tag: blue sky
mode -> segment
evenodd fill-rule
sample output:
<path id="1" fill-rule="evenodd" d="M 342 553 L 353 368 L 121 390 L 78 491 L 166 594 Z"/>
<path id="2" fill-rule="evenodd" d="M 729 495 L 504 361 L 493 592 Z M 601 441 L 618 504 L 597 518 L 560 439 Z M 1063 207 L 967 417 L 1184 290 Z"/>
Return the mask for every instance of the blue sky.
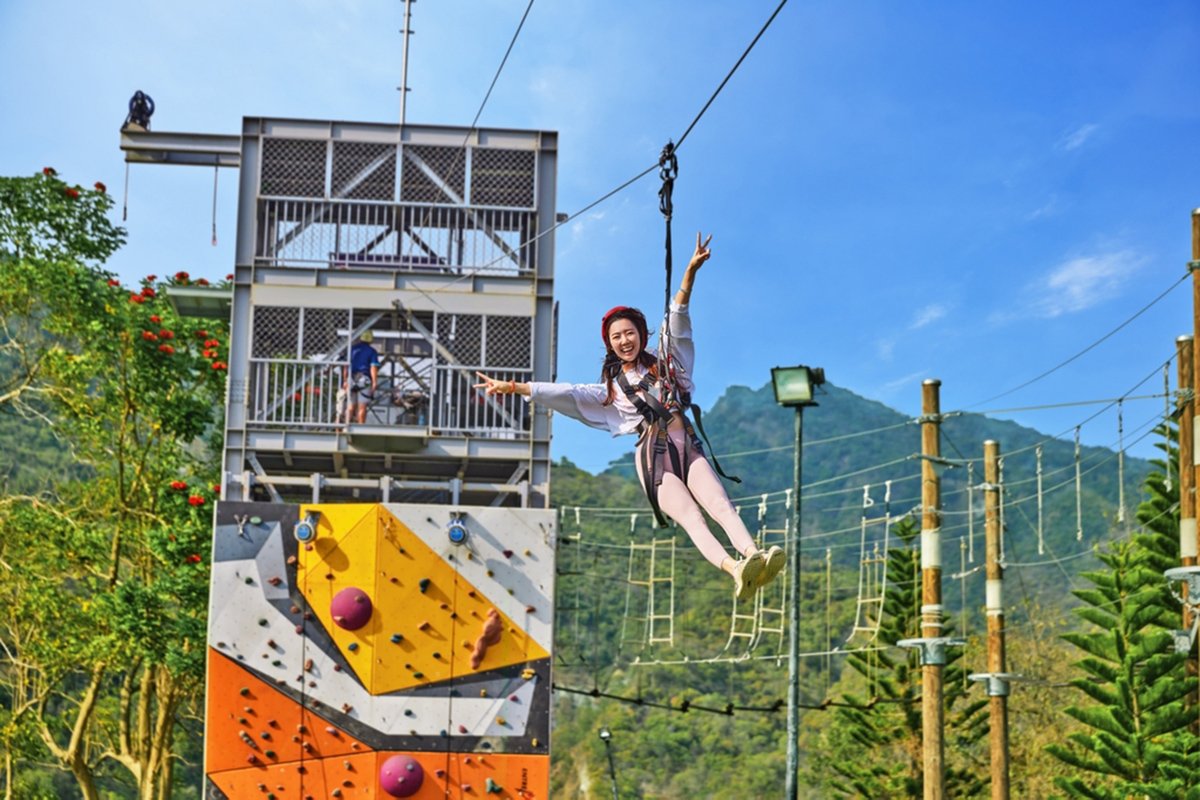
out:
<path id="1" fill-rule="evenodd" d="M 1190 257 L 1190 211 L 1200 205 L 1200 70 L 1200 6 L 1193 2 L 1067 3 L 796 2 L 788 5 L 684 145 L 675 197 L 677 242 L 700 229 L 713 232 L 714 257 L 699 276 L 693 307 L 699 352 L 699 402 L 709 406 L 729 384 L 762 386 L 774 364 L 821 364 L 832 382 L 910 413 L 918 412 L 922 378 L 941 377 L 944 409 L 968 407 L 1050 368 L 1105 334 L 1180 278 Z M 0 1 L 0 106 L 6 109 L 0 173 L 30 174 L 49 164 L 84 186 L 102 179 L 119 198 L 125 177 L 117 135 L 132 91 L 143 88 L 157 101 L 156 130 L 235 133 L 242 115 L 396 121 L 403 7 L 399 0 L 171 3 L 118 0 L 109 3 Z M 538 0 L 481 120 L 482 125 L 559 130 L 558 210 L 572 213 L 653 162 L 665 141 L 680 134 L 775 6 L 775 1 L 600 4 L 571 0 Z M 559 378 L 592 381 L 600 363 L 595 321 L 618 302 L 655 309 L 662 303 L 662 229 L 654 178 L 648 178 L 559 230 L 556 294 L 561 304 Z M 217 247 L 211 245 L 212 171 L 138 166 L 131 171 L 127 246 L 110 264 L 126 280 L 178 270 L 217 279 L 231 270 L 234 232 L 234 173 L 220 174 Z M 408 119 L 418 123 L 469 125 L 526 3 L 522 0 L 415 3 Z M 1175 335 L 1191 331 L 1190 291 L 1185 283 L 1127 328 L 1061 372 L 985 407 L 1041 405 L 1121 395 L 1171 354 Z M 595 471 L 633 445 L 559 420 L 554 453 Z M 1090 415 L 1089 407 L 1004 415 L 1053 434 Z M 1117 437 L 1111 412 L 1084 427 L 1084 442 L 1108 445 Z M 1162 410 L 1160 400 L 1129 403 L 1125 425 L 1131 429 Z M 1162 392 L 1156 376 L 1139 393 Z"/>

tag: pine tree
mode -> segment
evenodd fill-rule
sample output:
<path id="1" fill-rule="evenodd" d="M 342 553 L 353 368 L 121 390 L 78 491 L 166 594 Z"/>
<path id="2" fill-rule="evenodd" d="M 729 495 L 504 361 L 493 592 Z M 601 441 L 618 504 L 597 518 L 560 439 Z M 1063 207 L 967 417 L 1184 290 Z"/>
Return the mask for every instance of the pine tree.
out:
<path id="1" fill-rule="evenodd" d="M 1105 549 L 1098 557 L 1107 568 L 1083 574 L 1094 587 L 1074 592 L 1086 605 L 1076 610 L 1077 616 L 1096 627 L 1091 632 L 1066 634 L 1064 638 L 1087 654 L 1076 665 L 1083 674 L 1071 684 L 1093 702 L 1070 706 L 1064 711 L 1091 730 L 1071 735 L 1066 743 L 1047 747 L 1051 754 L 1080 771 L 1080 776 L 1057 779 L 1056 784 L 1070 797 L 1097 800 L 1123 800 L 1131 796 L 1157 799 L 1200 798 L 1200 761 L 1196 754 L 1196 738 L 1187 727 L 1193 718 L 1185 699 L 1195 688 L 1197 679 L 1186 675 L 1185 656 L 1174 651 L 1170 630 L 1179 624 L 1179 604 L 1170 595 L 1172 589 L 1163 578 L 1162 570 L 1178 564 L 1178 486 L 1166 482 L 1164 472 L 1155 472 L 1143 484 L 1148 497 L 1137 509 L 1142 531 Z M 1178 454 L 1173 448 L 1165 447 L 1169 463 L 1178 464 Z M 1158 461 L 1155 465 L 1165 471 L 1168 462 Z"/>
<path id="2" fill-rule="evenodd" d="M 905 519 L 892 528 L 902 545 L 888 550 L 887 583 L 882 619 L 874 644 L 884 648 L 848 655 L 848 664 L 866 683 L 867 696 L 846 692 L 841 699 L 852 706 L 834 708 L 835 720 L 820 741 L 820 751 L 813 753 L 809 781 L 837 795 L 878 798 L 921 798 L 923 791 L 922 722 L 920 704 L 922 677 L 917 653 L 910 650 L 898 656 L 892 648 L 901 639 L 920 636 L 920 556 L 914 545 L 919 532 L 911 519 Z M 976 797 L 986 788 L 986 755 L 979 746 L 987 737 L 986 698 L 973 699 L 968 695 L 974 684 L 964 686 L 961 650 L 951 647 L 944 673 L 944 698 L 946 714 L 946 793 L 953 797 Z"/>

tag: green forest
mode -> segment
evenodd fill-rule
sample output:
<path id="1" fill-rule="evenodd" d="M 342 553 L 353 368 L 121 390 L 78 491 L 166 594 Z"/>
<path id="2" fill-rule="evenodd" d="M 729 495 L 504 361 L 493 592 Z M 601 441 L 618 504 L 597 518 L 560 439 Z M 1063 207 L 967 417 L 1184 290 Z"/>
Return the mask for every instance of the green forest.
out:
<path id="1" fill-rule="evenodd" d="M 0 587 L 0 782 L 6 798 L 199 798 L 208 566 L 228 348 L 227 323 L 180 318 L 163 295 L 194 280 L 184 271 L 125 286 L 103 266 L 126 236 L 110 219 L 113 204 L 103 185 L 73 185 L 49 168 L 31 177 L 0 178 L 0 445 Z M 974 414 L 948 414 L 942 424 L 941 479 L 947 632 L 965 639 L 945 668 L 946 778 L 948 797 L 988 796 L 988 697 L 967 675 L 984 670 L 982 442 L 999 441 L 1004 462 L 1006 618 L 1009 671 L 1024 676 L 1008 697 L 1013 797 L 1200 798 L 1195 671 L 1172 643 L 1181 605 L 1161 573 L 1179 563 L 1178 464 L 1174 420 L 1157 418 L 1127 432 L 1127 441 L 1153 436 L 1163 457 L 1149 462 Z M 781 624 L 750 632 L 735 612 L 729 578 L 707 564 L 678 530 L 656 529 L 626 457 L 595 476 L 562 459 L 553 468 L 550 498 L 559 513 L 552 781 L 555 797 L 610 797 L 613 779 L 621 798 L 776 797 L 784 786 L 786 646 Z M 894 645 L 920 633 L 920 434 L 913 419 L 830 384 L 805 416 L 802 570 L 795 580 L 801 608 L 802 797 L 910 798 L 922 795 L 920 672 L 915 652 Z M 705 412 L 704 421 L 722 465 L 743 481 L 730 487 L 745 521 L 767 544 L 792 538 L 792 412 L 775 406 L 770 387 L 734 387 Z M 763 608 L 784 608 L 783 579 L 762 591 Z"/>

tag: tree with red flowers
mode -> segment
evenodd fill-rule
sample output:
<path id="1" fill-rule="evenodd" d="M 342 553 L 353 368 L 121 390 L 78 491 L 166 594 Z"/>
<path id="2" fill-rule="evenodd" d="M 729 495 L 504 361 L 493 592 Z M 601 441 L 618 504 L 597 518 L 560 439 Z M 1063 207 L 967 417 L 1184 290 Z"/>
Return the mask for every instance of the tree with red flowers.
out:
<path id="1" fill-rule="evenodd" d="M 85 800 L 98 800 L 109 786 L 126 785 L 142 800 L 169 798 L 178 758 L 178 719 L 197 710 L 202 691 L 212 490 L 220 446 L 224 389 L 225 325 L 181 318 L 166 299 L 173 282 L 149 278 L 129 289 L 101 266 L 124 240 L 124 231 L 107 221 L 113 203 L 101 185 L 90 189 L 67 184 L 50 169 L 30 178 L 0 178 L 0 409 L 37 421 L 78 464 L 75 477 L 58 478 L 37 493 L 0 492 L 0 571 L 7 570 L 0 586 L 0 694 L 9 704 L 0 714 L 0 745 L 5 751 L 3 782 L 10 794 L 46 762 L 71 773 Z"/>

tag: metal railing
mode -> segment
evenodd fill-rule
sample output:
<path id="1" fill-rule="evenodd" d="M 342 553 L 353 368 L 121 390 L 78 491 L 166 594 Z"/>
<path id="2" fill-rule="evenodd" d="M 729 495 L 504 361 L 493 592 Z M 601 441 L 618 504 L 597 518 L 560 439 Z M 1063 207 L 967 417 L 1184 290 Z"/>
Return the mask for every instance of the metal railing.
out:
<path id="1" fill-rule="evenodd" d="M 531 436 L 531 406 L 521 395 L 505 394 L 486 396 L 473 386 L 478 382 L 476 368 L 456 365 L 441 365 L 434 367 L 430 408 L 432 428 L 436 431 L 452 434 L 468 433 L 489 438 L 525 439 Z M 487 374 L 499 380 L 525 382 L 532 378 L 532 370 L 499 370 L 490 369 Z"/>
<path id="2" fill-rule="evenodd" d="M 260 265 L 333 268 L 367 268 L 448 273 L 481 272 L 488 274 L 520 274 L 532 271 L 536 262 L 536 215 L 535 211 L 487 207 L 398 204 L 365 201 L 265 199 L 260 199 L 254 260 Z"/>
<path id="3" fill-rule="evenodd" d="M 338 392 L 342 384 L 346 362 L 320 362 L 286 359 L 252 359 L 250 364 L 249 421 L 255 423 L 277 424 L 295 427 L 335 427 L 338 423 Z"/>
<path id="4" fill-rule="evenodd" d="M 528 403 L 519 395 L 498 395 L 487 397 L 473 387 L 478 381 L 474 367 L 441 364 L 433 367 L 427 395 L 423 397 L 400 376 L 380 375 L 378 392 L 368 403 L 367 425 L 422 427 L 435 434 L 468 435 L 494 439 L 528 439 L 531 434 L 531 411 Z M 293 428 L 338 428 L 345 419 L 347 397 L 342 390 L 346 361 L 318 362 L 290 359 L 251 359 L 248 420 L 251 424 Z M 488 373 L 501 380 L 529 381 L 533 375 L 531 370 L 493 370 Z"/>

